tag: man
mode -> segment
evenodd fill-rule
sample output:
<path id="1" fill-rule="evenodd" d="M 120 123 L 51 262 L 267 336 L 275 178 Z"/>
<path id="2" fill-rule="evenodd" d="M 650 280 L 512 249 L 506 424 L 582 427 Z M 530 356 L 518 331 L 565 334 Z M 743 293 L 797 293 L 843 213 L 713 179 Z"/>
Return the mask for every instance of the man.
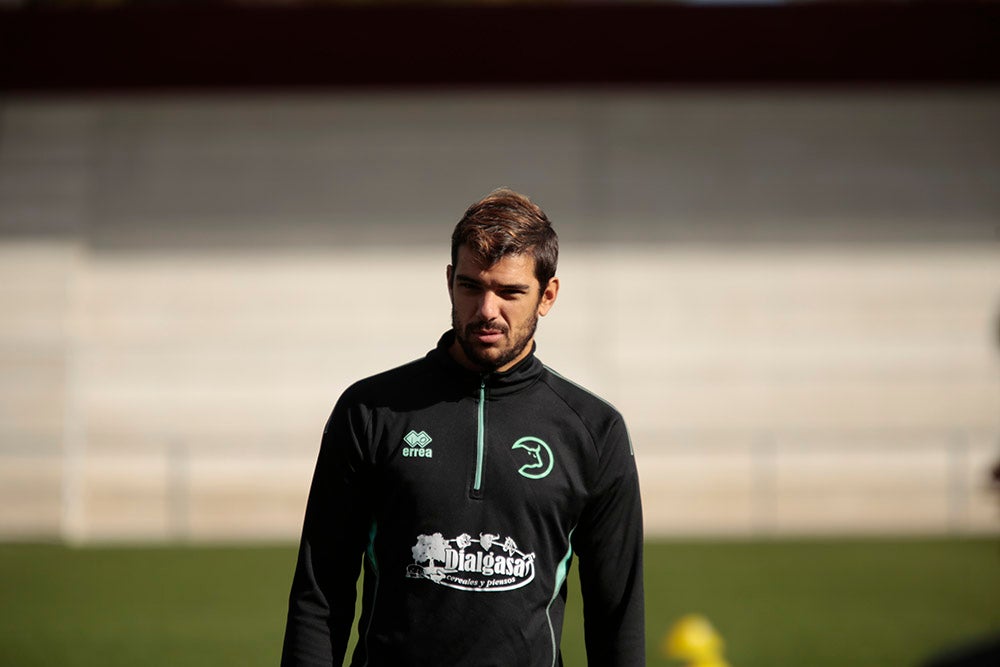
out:
<path id="1" fill-rule="evenodd" d="M 291 591 L 282 665 L 342 665 L 355 609 L 355 587 L 362 560 L 365 570 L 358 643 L 350 665 L 357 667 L 550 667 L 563 664 L 558 650 L 566 598 L 566 578 L 574 553 L 579 561 L 588 661 L 592 667 L 644 665 L 641 507 L 632 449 L 621 415 L 611 406 L 548 369 L 534 356 L 536 321 L 553 307 L 561 284 L 555 276 L 559 240 L 542 210 L 523 196 L 502 188 L 470 207 L 454 230 L 447 278 L 452 307 L 452 327 L 426 357 L 357 383 L 344 392 L 327 423 L 307 506 L 299 555 Z"/>

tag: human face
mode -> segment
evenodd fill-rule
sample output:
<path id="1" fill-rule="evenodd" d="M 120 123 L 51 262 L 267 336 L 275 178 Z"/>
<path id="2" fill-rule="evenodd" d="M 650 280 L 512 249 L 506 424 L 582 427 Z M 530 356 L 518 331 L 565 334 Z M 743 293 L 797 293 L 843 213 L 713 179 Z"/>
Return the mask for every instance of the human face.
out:
<path id="1" fill-rule="evenodd" d="M 529 253 L 505 256 L 491 266 L 487 266 L 464 246 L 460 246 L 457 255 L 457 265 L 447 268 L 448 287 L 452 305 L 452 322 L 456 339 L 451 351 L 452 357 L 468 368 L 483 372 L 508 370 L 529 354 L 538 318 L 547 314 L 556 299 L 559 285 L 558 278 L 552 278 L 543 290 L 534 274 L 534 258 Z"/>

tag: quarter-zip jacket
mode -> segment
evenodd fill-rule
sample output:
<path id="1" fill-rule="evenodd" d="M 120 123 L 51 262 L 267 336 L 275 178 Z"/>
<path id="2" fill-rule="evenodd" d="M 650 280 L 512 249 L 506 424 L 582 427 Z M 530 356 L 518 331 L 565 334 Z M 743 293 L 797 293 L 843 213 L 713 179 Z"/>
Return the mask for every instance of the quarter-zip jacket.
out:
<path id="1" fill-rule="evenodd" d="M 586 647 L 591 667 L 644 666 L 642 522 L 638 482 L 631 446 L 623 420 L 615 408 L 545 367 L 532 353 L 508 372 L 479 374 L 463 369 L 448 353 L 454 334 L 448 331 L 426 357 L 354 384 L 338 400 L 324 432 L 307 507 L 292 589 L 281 665 L 342 665 L 355 610 L 356 581 L 363 562 L 365 572 L 358 642 L 351 667 L 551 667 L 562 664 L 559 643 L 566 599 L 566 576 L 576 556 L 584 602 Z"/>

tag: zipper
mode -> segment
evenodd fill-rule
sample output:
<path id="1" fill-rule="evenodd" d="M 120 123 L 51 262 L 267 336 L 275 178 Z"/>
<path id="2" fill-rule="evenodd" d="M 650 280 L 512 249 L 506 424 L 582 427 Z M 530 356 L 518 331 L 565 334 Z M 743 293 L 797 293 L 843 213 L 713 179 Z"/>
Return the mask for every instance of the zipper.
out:
<path id="1" fill-rule="evenodd" d="M 470 498 L 479 499 L 482 495 L 482 482 L 485 454 L 485 421 L 486 391 L 486 376 L 484 375 L 481 380 L 477 410 L 476 466 L 473 484 L 470 494 Z"/>

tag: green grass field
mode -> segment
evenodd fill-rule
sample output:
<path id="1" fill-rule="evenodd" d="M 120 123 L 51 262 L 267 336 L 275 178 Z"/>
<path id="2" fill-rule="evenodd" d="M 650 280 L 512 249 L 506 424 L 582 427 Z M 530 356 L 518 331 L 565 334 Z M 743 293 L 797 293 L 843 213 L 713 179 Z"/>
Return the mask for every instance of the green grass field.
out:
<path id="1" fill-rule="evenodd" d="M 707 542 L 680 541 L 648 543 L 646 553 L 648 664 L 678 665 L 659 655 L 659 643 L 671 623 L 686 612 L 706 614 L 727 641 L 727 657 L 734 667 L 818 667 L 918 665 L 931 651 L 1000 631 L 1000 543 L 996 539 Z M 66 666 L 277 666 L 294 552 L 292 547 L 203 548 L 197 547 L 69 548 L 58 545 L 0 545 L 0 663 L 3 667 Z M 562 643 L 566 665 L 584 665 L 580 603 L 572 577 L 570 607 Z"/>

